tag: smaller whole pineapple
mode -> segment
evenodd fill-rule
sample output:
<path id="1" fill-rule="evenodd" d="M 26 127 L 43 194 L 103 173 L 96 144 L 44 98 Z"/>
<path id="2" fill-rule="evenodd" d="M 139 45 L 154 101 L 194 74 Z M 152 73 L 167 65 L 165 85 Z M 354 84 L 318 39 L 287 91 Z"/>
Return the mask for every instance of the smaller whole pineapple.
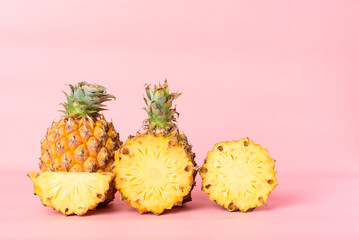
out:
<path id="1" fill-rule="evenodd" d="M 115 157 L 115 165 L 114 169 L 116 186 L 120 193 L 122 199 L 135 208 L 141 213 L 150 212 L 157 214 L 161 214 L 164 210 L 173 208 L 191 200 L 191 192 L 195 184 L 195 176 L 197 172 L 197 166 L 194 160 L 195 155 L 192 151 L 192 146 L 188 143 L 187 138 L 183 133 L 180 133 L 175 123 L 177 112 L 172 106 L 172 101 L 178 97 L 181 93 L 169 93 L 167 81 L 162 85 L 154 86 L 153 91 L 148 85 L 146 88 L 147 99 L 145 98 L 146 108 L 148 118 L 144 123 L 145 132 L 129 137 L 122 149 L 116 152 Z"/>
<path id="2" fill-rule="evenodd" d="M 268 156 L 268 151 L 247 138 L 243 138 L 238 141 L 225 142 L 217 143 L 214 147 L 212 151 L 208 152 L 207 157 L 203 165 L 200 169 L 200 174 L 202 178 L 202 187 L 203 191 L 209 194 L 209 198 L 230 211 L 234 211 L 239 210 L 243 212 L 250 211 L 257 207 L 265 204 L 269 195 L 277 184 L 274 168 L 274 159 Z"/>
<path id="3" fill-rule="evenodd" d="M 65 110 L 61 112 L 65 114 L 59 121 L 53 123 L 48 129 L 45 137 L 41 143 L 41 150 L 40 167 L 41 171 L 87 172 L 97 172 L 110 171 L 114 160 L 114 152 L 119 148 L 121 144 L 119 136 L 111 122 L 107 122 L 104 117 L 100 112 L 106 109 L 103 103 L 115 98 L 115 97 L 106 93 L 106 89 L 100 85 L 90 84 L 85 82 L 81 82 L 74 86 L 70 85 L 71 91 L 69 95 L 65 93 L 67 99 L 67 103 L 63 103 Z"/>

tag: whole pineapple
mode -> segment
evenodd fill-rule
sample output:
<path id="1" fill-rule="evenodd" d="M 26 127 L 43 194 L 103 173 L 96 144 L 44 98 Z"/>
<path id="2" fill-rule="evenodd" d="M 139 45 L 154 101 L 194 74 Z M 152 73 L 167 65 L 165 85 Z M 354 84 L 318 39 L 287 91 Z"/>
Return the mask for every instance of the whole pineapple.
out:
<path id="1" fill-rule="evenodd" d="M 41 150 L 40 167 L 41 171 L 89 172 L 98 172 L 109 171 L 114 161 L 114 153 L 120 146 L 119 134 L 116 132 L 112 122 L 107 122 L 104 117 L 100 112 L 105 109 L 104 102 L 114 99 L 115 97 L 106 93 L 106 89 L 100 85 L 90 84 L 85 82 L 81 82 L 74 86 L 70 85 L 71 93 L 66 95 L 67 99 L 67 103 L 63 103 L 65 115 L 58 121 L 53 123 L 47 130 L 46 136 L 41 143 Z"/>
<path id="2" fill-rule="evenodd" d="M 120 191 L 122 199 L 135 208 L 141 213 L 150 212 L 157 214 L 161 214 L 165 209 L 170 209 L 175 206 L 181 206 L 183 203 L 191 200 L 191 191 L 195 184 L 195 177 L 197 170 L 197 166 L 194 160 L 195 155 L 192 151 L 192 146 L 188 143 L 187 138 L 183 133 L 180 133 L 175 122 L 178 114 L 172 106 L 172 101 L 181 95 L 181 93 L 169 93 L 167 80 L 163 85 L 155 85 L 153 91 L 147 84 L 146 89 L 147 99 L 145 98 L 146 108 L 148 118 L 144 123 L 144 127 L 145 131 L 142 133 L 138 132 L 136 136 L 130 136 L 124 145 L 121 150 L 117 151 L 115 155 L 115 166 L 113 171 L 116 175 L 115 179 L 116 187 Z"/>
<path id="3" fill-rule="evenodd" d="M 225 142 L 217 143 L 214 147 L 212 151 L 208 152 L 207 157 L 203 165 L 200 169 L 200 174 L 202 178 L 202 190 L 209 194 L 210 200 L 214 200 L 218 205 L 222 206 L 231 211 L 239 210 L 245 212 L 253 210 L 254 208 L 265 204 L 269 195 L 277 184 L 274 168 L 274 159 L 268 156 L 268 151 L 247 138 L 243 138 L 238 141 Z"/>

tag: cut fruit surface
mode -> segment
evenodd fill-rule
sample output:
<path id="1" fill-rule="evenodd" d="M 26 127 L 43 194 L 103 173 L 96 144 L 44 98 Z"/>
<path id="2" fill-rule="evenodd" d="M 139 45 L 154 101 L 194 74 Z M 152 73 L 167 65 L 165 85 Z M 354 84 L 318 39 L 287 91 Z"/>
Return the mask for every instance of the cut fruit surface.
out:
<path id="1" fill-rule="evenodd" d="M 97 173 L 88 173 L 80 172 L 76 173 L 66 172 L 43 172 L 39 173 L 33 172 L 28 174 L 31 180 L 34 184 L 34 194 L 38 195 L 45 206 L 51 207 L 58 211 L 59 211 L 66 215 L 76 214 L 81 215 L 85 214 L 87 211 L 96 208 L 101 202 L 105 204 L 114 199 L 114 193 L 115 193 L 113 184 L 114 174 L 109 172 Z"/>
<path id="2" fill-rule="evenodd" d="M 160 214 L 166 209 L 170 209 L 183 203 L 193 187 L 196 170 L 191 158 L 181 144 L 175 138 L 171 138 L 158 135 L 145 134 L 128 140 L 120 152 L 116 152 L 114 173 L 116 174 L 116 186 L 121 193 L 123 199 L 142 213 L 149 212 Z"/>
<path id="3" fill-rule="evenodd" d="M 269 195 L 277 184 L 274 168 L 274 160 L 268 156 L 268 151 L 247 138 L 244 138 L 238 141 L 224 142 L 216 144 L 212 151 L 208 152 L 204 165 L 200 168 L 200 174 L 202 178 L 202 189 L 209 194 L 210 200 L 214 200 L 218 205 L 222 206 L 231 211 L 239 210 L 244 212 L 252 210 L 256 207 L 261 206 L 265 204 Z"/>

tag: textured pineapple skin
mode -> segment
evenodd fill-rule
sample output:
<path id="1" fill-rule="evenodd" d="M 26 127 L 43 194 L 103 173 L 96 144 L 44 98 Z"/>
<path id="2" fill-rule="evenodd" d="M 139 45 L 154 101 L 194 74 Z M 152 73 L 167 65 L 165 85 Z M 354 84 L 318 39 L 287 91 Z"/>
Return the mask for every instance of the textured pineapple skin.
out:
<path id="1" fill-rule="evenodd" d="M 203 165 L 199 171 L 202 178 L 202 190 L 208 194 L 210 199 L 214 201 L 219 205 L 230 211 L 240 211 L 244 212 L 251 211 L 260 206 L 265 205 L 270 194 L 277 184 L 274 168 L 275 160 L 268 156 L 268 151 L 248 138 L 243 138 L 238 141 L 222 142 L 216 144 L 212 151 L 209 151 Z M 252 191 L 239 191 L 246 188 Z"/>
<path id="2" fill-rule="evenodd" d="M 151 212 L 158 215 L 164 212 L 164 210 L 173 208 L 175 206 L 180 206 L 186 202 L 191 201 L 191 192 L 195 184 L 195 178 L 197 171 L 197 166 L 194 160 L 195 155 L 192 151 L 192 146 L 188 144 L 186 136 L 182 134 L 159 134 L 146 133 L 139 134 L 135 137 L 131 136 L 124 145 L 121 150 L 118 150 L 115 155 L 115 162 L 113 171 L 116 175 L 115 179 L 116 187 L 119 191 L 122 199 L 141 213 Z M 176 172 L 182 180 L 183 185 L 174 186 L 175 190 L 172 196 L 169 192 L 170 197 L 163 199 L 147 200 L 144 196 L 152 194 L 141 188 L 140 194 L 130 187 L 126 186 L 127 182 L 132 178 L 127 175 L 130 169 L 135 163 L 135 168 L 140 170 L 144 168 L 141 161 L 144 152 L 157 151 L 153 149 L 162 149 L 172 153 L 169 158 L 176 162 L 181 162 L 182 164 Z M 135 175 L 140 178 L 144 175 L 151 174 L 151 171 Z M 159 183 L 163 185 L 169 185 L 169 180 Z M 152 178 L 159 178 L 159 175 L 154 174 Z M 158 165 L 165 166 L 161 161 Z M 143 158 L 144 162 L 147 159 Z M 156 169 L 156 164 L 153 169 Z"/>
<path id="3" fill-rule="evenodd" d="M 54 209 L 61 212 L 65 215 L 85 215 L 88 211 L 107 204 L 114 199 L 114 174 L 109 172 L 96 173 L 74 172 L 33 172 L 28 174 L 34 185 L 34 194 L 39 196 L 43 205 Z M 81 196 L 76 198 L 76 194 L 81 194 Z"/>
<path id="4" fill-rule="evenodd" d="M 96 119 L 82 117 L 75 119 L 71 117 L 63 117 L 59 122 L 53 122 L 48 129 L 45 137 L 41 143 L 41 156 L 39 166 L 41 171 L 53 171 L 76 172 L 97 172 L 110 171 L 114 160 L 114 152 L 121 147 L 119 136 L 111 122 L 106 122 L 103 116 Z"/>

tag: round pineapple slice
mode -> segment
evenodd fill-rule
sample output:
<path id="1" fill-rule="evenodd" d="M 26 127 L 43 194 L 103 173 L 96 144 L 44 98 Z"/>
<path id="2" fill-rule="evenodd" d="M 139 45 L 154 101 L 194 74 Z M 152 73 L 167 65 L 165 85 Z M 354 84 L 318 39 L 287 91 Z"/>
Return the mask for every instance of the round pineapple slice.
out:
<path id="1" fill-rule="evenodd" d="M 109 172 L 95 173 L 90 173 L 78 172 L 74 173 L 68 172 L 41 172 L 39 173 L 33 172 L 28 174 L 31 180 L 34 184 L 34 194 L 40 196 L 43 205 L 54 208 L 56 210 L 61 212 L 66 215 L 76 214 L 81 215 L 85 214 L 87 211 L 95 208 L 100 204 L 106 204 L 114 199 L 114 189 L 113 184 L 114 174 Z"/>
<path id="2" fill-rule="evenodd" d="M 181 141 L 177 142 L 176 138 L 165 137 L 160 135 L 143 134 L 136 137 L 130 138 L 125 144 L 121 151 L 116 152 L 114 173 L 116 174 L 115 182 L 118 190 L 120 191 L 122 199 L 135 208 L 141 213 L 148 212 L 152 212 L 156 214 L 160 214 L 166 209 L 170 209 L 174 206 L 182 205 L 187 199 L 194 184 L 194 178 L 196 169 L 190 157 L 183 146 Z"/>
<path id="3" fill-rule="evenodd" d="M 218 205 L 222 206 L 231 211 L 239 210 L 243 212 L 251 211 L 256 207 L 261 206 L 265 204 L 269 195 L 277 184 L 274 168 L 274 160 L 268 156 L 268 151 L 247 138 L 244 138 L 238 141 L 224 142 L 216 144 L 212 151 L 208 152 L 204 165 L 200 169 L 200 174 L 202 178 L 202 189 L 209 194 L 210 200 L 214 200 Z"/>

